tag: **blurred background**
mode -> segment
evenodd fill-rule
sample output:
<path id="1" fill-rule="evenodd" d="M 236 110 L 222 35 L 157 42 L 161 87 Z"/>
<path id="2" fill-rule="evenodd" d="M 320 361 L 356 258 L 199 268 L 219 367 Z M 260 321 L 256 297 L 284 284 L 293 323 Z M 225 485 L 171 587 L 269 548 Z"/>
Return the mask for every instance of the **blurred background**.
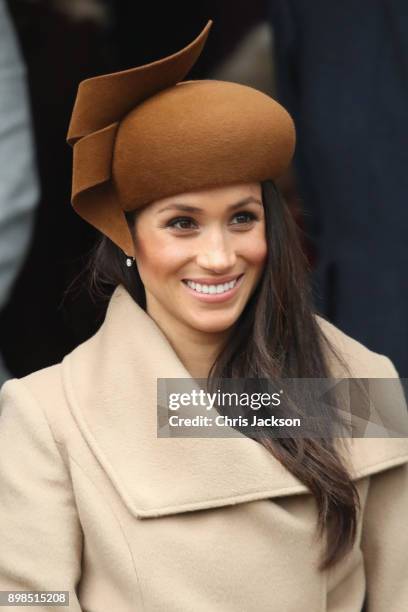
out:
<path id="1" fill-rule="evenodd" d="M 316 308 L 345 332 L 393 360 L 401 376 L 408 377 L 408 153 L 408 5 L 405 0 L 313 0 L 200 1 L 187 4 L 105 0 L 0 0 L 0 384 L 9 376 L 20 376 L 60 361 L 64 355 L 95 332 L 103 318 L 105 305 L 93 302 L 86 290 L 68 289 L 83 270 L 98 233 L 73 212 L 70 203 L 72 153 L 65 140 L 78 83 L 85 78 L 148 63 L 179 50 L 197 36 L 209 19 L 215 20 L 205 50 L 188 78 L 216 78 L 249 84 L 279 99 L 294 117 L 299 137 L 293 167 L 279 184 L 304 234 L 304 247 L 312 266 Z"/>

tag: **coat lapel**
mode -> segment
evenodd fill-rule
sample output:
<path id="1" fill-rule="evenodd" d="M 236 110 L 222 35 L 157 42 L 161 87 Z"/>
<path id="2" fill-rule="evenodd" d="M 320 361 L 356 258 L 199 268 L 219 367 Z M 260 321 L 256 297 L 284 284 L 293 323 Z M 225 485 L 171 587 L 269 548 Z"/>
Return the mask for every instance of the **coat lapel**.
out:
<path id="1" fill-rule="evenodd" d="M 146 518 L 308 492 L 307 488 L 287 470 L 260 444 L 244 436 L 232 438 L 157 438 L 157 378 L 191 378 L 164 335 L 151 318 L 136 304 L 123 287 L 118 287 L 112 296 L 104 323 L 96 334 L 64 359 L 62 369 L 64 389 L 71 411 L 84 438 L 130 512 L 138 518 Z M 382 463 L 385 467 L 402 461 L 406 444 L 399 447 L 396 440 L 371 440 L 354 440 L 359 450 L 353 453 L 352 469 L 358 477 L 376 471 L 376 466 Z"/>

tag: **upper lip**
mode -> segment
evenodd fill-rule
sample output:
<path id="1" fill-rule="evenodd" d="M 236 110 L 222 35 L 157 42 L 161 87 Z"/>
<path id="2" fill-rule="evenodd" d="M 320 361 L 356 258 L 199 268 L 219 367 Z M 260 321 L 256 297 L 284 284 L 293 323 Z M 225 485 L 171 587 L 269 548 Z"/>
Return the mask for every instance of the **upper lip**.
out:
<path id="1" fill-rule="evenodd" d="M 242 272 L 241 274 L 230 275 L 221 277 L 217 277 L 195 278 L 184 278 L 183 280 L 202 284 L 206 284 L 210 285 L 214 284 L 224 284 L 229 282 L 235 280 L 241 276 L 242 276 Z"/>

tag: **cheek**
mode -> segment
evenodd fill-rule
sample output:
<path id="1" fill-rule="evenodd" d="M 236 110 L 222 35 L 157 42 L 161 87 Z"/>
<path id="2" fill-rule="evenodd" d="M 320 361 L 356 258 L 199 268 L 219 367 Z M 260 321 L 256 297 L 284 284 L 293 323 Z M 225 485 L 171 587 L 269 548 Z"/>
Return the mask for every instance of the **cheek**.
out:
<path id="1" fill-rule="evenodd" d="M 183 249 L 175 241 L 153 233 L 141 239 L 138 239 L 135 254 L 139 272 L 142 279 L 147 281 L 165 277 L 174 273 L 183 263 L 187 256 Z"/>
<path id="2" fill-rule="evenodd" d="M 245 242 L 245 244 L 241 245 L 241 253 L 245 258 L 248 263 L 259 267 L 263 266 L 266 260 L 267 254 L 267 245 L 263 229 L 262 231 L 252 233 Z"/>

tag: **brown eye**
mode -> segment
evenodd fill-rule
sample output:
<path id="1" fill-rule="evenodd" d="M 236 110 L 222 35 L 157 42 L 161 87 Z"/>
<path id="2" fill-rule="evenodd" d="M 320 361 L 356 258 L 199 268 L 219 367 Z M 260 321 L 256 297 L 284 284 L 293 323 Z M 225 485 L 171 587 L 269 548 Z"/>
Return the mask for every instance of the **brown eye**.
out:
<path id="1" fill-rule="evenodd" d="M 167 227 L 171 227 L 177 229 L 191 229 L 193 228 L 195 223 L 194 220 L 188 217 L 178 217 L 173 219 L 172 219 L 167 223 Z"/>
<path id="2" fill-rule="evenodd" d="M 233 224 L 243 224 L 248 223 L 256 219 L 257 217 L 252 213 L 247 211 L 245 212 L 241 212 L 234 215 L 233 220 L 238 220 L 235 222 L 233 221 Z"/>

